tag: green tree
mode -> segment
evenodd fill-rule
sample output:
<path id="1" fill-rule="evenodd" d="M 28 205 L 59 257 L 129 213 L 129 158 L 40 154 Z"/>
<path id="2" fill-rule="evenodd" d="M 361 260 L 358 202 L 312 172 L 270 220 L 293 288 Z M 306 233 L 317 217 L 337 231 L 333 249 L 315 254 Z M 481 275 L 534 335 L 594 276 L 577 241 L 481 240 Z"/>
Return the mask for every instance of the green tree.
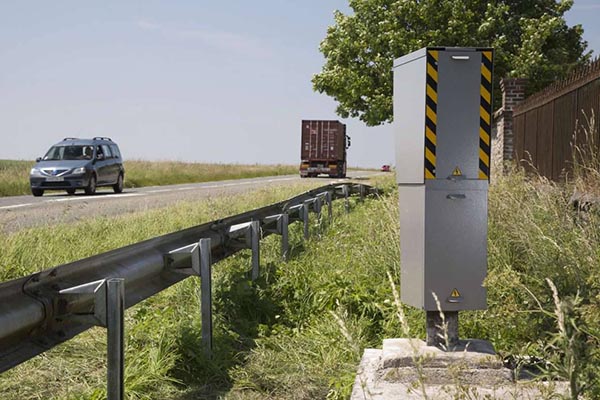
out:
<path id="1" fill-rule="evenodd" d="M 348 0 L 354 14 L 346 15 L 339 11 L 335 11 L 335 24 L 329 28 L 320 48 L 326 59 L 321 72 L 312 78 L 314 90 L 332 96 L 338 102 L 337 113 L 342 117 L 358 117 L 371 127 L 392 120 L 392 69 L 393 59 L 427 46 L 491 47 L 495 50 L 494 68 L 496 88 L 500 78 L 509 76 L 530 78 L 530 90 L 536 90 L 563 76 L 591 57 L 585 52 L 587 44 L 582 38 L 583 30 L 580 25 L 568 27 L 563 14 L 573 6 L 572 0 Z"/>

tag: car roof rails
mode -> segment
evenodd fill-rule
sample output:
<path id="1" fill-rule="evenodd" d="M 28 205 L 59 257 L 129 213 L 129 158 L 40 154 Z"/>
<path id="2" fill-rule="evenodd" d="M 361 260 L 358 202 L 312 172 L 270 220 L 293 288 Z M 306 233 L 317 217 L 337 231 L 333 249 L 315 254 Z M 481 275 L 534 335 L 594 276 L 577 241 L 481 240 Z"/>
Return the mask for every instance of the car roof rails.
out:
<path id="1" fill-rule="evenodd" d="M 112 139 L 108 137 L 94 137 L 93 140 L 103 140 L 112 141 Z"/>
<path id="2" fill-rule="evenodd" d="M 69 140 L 78 140 L 78 138 L 70 137 L 66 137 L 62 140 L 64 141 Z"/>

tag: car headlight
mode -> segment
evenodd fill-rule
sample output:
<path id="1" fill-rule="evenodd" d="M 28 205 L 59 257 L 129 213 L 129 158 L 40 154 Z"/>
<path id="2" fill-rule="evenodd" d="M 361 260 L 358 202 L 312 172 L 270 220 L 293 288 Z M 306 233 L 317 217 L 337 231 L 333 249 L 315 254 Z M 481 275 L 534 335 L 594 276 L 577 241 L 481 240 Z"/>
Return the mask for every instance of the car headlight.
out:
<path id="1" fill-rule="evenodd" d="M 80 168 L 75 168 L 72 173 L 73 174 L 84 174 L 86 172 L 86 168 L 84 167 L 78 167 Z"/>
<path id="2" fill-rule="evenodd" d="M 42 176 L 40 169 L 36 168 L 32 168 L 30 171 L 30 175 L 33 176 Z"/>

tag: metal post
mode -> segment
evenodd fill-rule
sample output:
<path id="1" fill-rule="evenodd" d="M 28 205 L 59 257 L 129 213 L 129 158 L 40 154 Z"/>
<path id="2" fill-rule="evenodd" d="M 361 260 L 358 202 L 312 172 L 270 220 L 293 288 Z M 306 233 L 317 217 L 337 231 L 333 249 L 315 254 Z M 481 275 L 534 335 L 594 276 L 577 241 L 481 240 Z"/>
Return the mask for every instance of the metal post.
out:
<path id="1" fill-rule="evenodd" d="M 303 204 L 302 211 L 302 217 L 304 225 L 304 238 L 307 239 L 309 238 L 309 201 L 305 201 Z"/>
<path id="2" fill-rule="evenodd" d="M 213 331 L 212 322 L 212 289 L 211 266 L 212 262 L 211 247 L 211 238 L 204 238 L 199 240 L 199 255 L 200 267 L 201 291 L 201 329 L 202 341 L 205 353 L 208 358 L 212 358 L 212 335 Z"/>
<path id="3" fill-rule="evenodd" d="M 252 260 L 252 280 L 258 279 L 260 272 L 260 248 L 259 244 L 260 238 L 260 221 L 252 221 L 250 229 L 251 229 L 251 238 Z"/>
<path id="4" fill-rule="evenodd" d="M 443 348 L 447 351 L 451 351 L 454 346 L 458 343 L 458 311 L 447 311 L 443 312 L 443 319 L 440 311 L 426 311 L 426 342 L 428 346 L 434 346 Z"/>
<path id="5" fill-rule="evenodd" d="M 329 223 L 331 223 L 333 218 L 332 201 L 332 193 L 329 191 L 327 191 L 326 194 L 326 200 L 328 207 L 328 217 Z"/>
<path id="6" fill-rule="evenodd" d="M 321 197 L 317 196 L 314 200 L 313 206 L 315 211 L 317 214 L 319 232 L 322 232 L 322 225 L 321 227 L 322 221 L 321 219 L 322 215 L 322 201 Z"/>
<path id="7" fill-rule="evenodd" d="M 281 224 L 280 228 L 281 234 L 281 251 L 283 260 L 286 261 L 288 260 L 289 246 L 288 228 L 289 224 L 289 216 L 287 213 L 283 213 L 280 218 L 279 223 Z"/>
<path id="8" fill-rule="evenodd" d="M 124 395 L 124 297 L 124 279 L 120 278 L 113 278 L 106 281 L 106 301 L 107 353 L 108 364 L 107 379 L 107 400 L 122 400 Z"/>
<path id="9" fill-rule="evenodd" d="M 359 187 L 360 197 L 360 201 L 363 202 L 365 197 L 365 189 L 364 185 L 360 184 Z"/>
<path id="10" fill-rule="evenodd" d="M 343 188 L 343 193 L 345 200 L 345 207 L 346 213 L 348 213 L 350 212 L 349 193 L 349 189 L 348 185 L 344 185 Z"/>

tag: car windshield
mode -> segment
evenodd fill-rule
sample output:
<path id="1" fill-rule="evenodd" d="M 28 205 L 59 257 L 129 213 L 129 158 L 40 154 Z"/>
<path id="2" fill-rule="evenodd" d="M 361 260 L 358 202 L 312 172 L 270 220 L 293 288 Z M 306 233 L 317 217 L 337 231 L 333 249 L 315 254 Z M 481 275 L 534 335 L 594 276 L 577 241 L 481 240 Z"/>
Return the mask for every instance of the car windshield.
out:
<path id="1" fill-rule="evenodd" d="M 65 146 L 53 146 L 46 154 L 43 158 L 43 160 L 91 160 L 93 151 L 91 146 L 73 145 L 67 145 Z"/>

